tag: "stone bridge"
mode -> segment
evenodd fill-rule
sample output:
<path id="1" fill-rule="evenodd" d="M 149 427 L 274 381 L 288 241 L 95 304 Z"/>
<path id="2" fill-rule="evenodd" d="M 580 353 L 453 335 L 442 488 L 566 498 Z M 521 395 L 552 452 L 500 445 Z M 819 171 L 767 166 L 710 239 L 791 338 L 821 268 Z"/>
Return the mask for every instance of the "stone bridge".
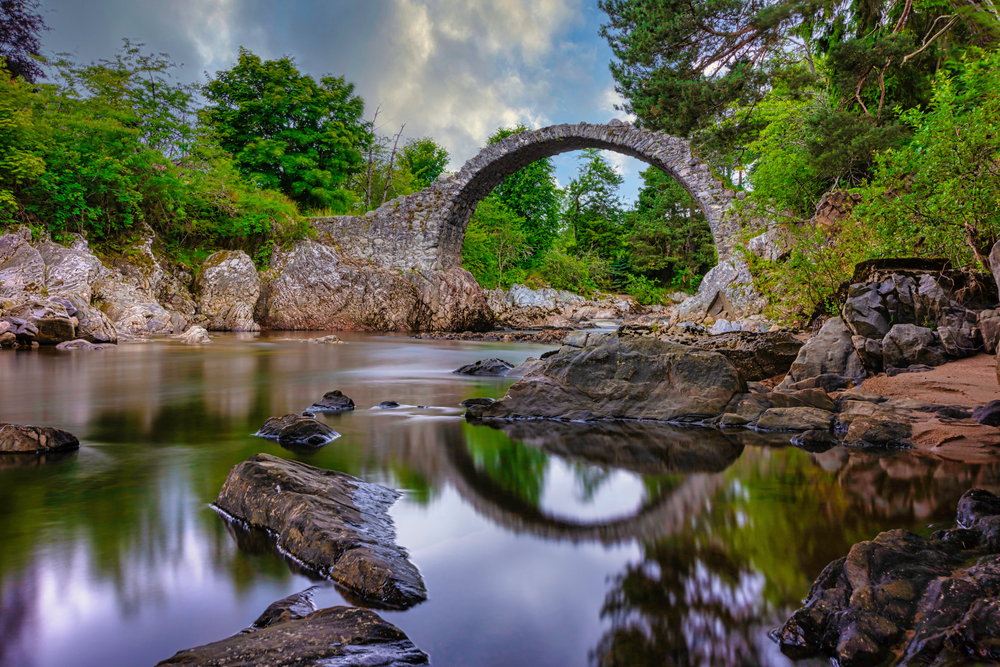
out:
<path id="1" fill-rule="evenodd" d="M 682 139 L 633 127 L 630 123 L 614 120 L 607 125 L 559 125 L 513 135 L 485 148 L 453 175 L 446 176 L 422 191 L 387 202 L 378 209 L 363 216 L 345 216 L 315 219 L 314 224 L 328 245 L 335 247 L 346 255 L 379 263 L 389 269 L 428 271 L 460 267 L 466 227 L 477 205 L 506 177 L 535 161 L 566 152 L 589 148 L 603 149 L 635 157 L 669 174 L 694 198 L 708 219 L 721 263 L 731 259 L 734 224 L 726 213 L 736 194 L 712 176 L 708 166 L 692 155 L 689 143 Z"/>

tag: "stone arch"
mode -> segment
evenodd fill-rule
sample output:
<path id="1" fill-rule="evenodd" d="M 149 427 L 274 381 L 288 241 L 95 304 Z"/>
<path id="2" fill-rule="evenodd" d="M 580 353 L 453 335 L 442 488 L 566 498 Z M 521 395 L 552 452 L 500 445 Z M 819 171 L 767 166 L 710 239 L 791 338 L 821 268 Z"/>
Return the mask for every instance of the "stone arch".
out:
<path id="1" fill-rule="evenodd" d="M 558 125 L 512 135 L 484 149 L 457 172 L 421 191 L 389 202 L 361 217 L 346 216 L 318 219 L 315 224 L 328 243 L 355 257 L 375 261 L 393 270 L 439 270 L 460 267 L 466 226 L 477 205 L 507 176 L 537 160 L 585 148 L 598 148 L 634 157 L 663 171 L 675 179 L 694 199 L 705 214 L 713 234 L 720 262 L 728 261 L 732 254 L 732 238 L 736 226 L 727 212 L 736 195 L 712 175 L 707 165 L 692 155 L 689 143 L 683 139 L 634 127 L 630 123 L 614 120 L 607 125 Z"/>

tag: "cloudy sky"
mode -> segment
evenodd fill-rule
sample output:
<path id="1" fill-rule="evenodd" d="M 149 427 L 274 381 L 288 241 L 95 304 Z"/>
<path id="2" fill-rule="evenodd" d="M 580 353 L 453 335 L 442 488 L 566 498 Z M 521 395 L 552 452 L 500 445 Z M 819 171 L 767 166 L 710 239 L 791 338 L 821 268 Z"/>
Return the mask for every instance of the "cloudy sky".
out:
<path id="1" fill-rule="evenodd" d="M 183 79 L 204 82 L 204 75 L 232 66 L 242 45 L 265 59 L 293 55 L 300 69 L 317 77 L 329 73 L 353 82 L 366 103 L 368 115 L 379 104 L 385 133 L 394 132 L 405 122 L 407 136 L 431 136 L 451 152 L 453 170 L 475 155 L 496 128 L 523 123 L 531 128 L 583 121 L 597 123 L 624 116 L 614 110 L 616 96 L 608 67 L 611 51 L 597 32 L 604 17 L 595 0 L 40 0 L 44 16 L 51 30 L 42 36 L 45 54 L 68 52 L 83 62 L 110 57 L 126 37 L 156 52 L 166 52 L 183 65 Z M 637 171 L 645 166 L 629 157 L 613 156 L 626 179 L 622 197 L 633 200 L 638 187 Z M 556 159 L 559 182 L 565 185 L 575 172 L 575 157 L 571 154 Z"/>

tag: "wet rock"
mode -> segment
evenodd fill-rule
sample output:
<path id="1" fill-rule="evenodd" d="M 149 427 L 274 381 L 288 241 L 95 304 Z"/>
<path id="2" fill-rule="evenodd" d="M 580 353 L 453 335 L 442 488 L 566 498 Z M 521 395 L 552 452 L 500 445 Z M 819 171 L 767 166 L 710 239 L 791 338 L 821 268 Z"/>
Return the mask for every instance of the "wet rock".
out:
<path id="1" fill-rule="evenodd" d="M 509 371 L 515 367 L 510 363 L 498 358 L 491 358 L 464 365 L 452 372 L 455 374 L 459 374 L 475 376 L 504 376 Z"/>
<path id="2" fill-rule="evenodd" d="M 811 407 L 794 407 L 790 408 L 771 408 L 764 412 L 757 422 L 756 429 L 764 431 L 795 431 L 830 430 L 833 424 L 834 416 L 832 412 Z"/>
<path id="3" fill-rule="evenodd" d="M 942 365 L 947 362 L 944 349 L 940 345 L 931 329 L 910 324 L 897 324 L 888 332 L 882 343 L 884 365 L 900 368 L 905 368 L 913 364 L 936 366 Z"/>
<path id="4" fill-rule="evenodd" d="M 355 403 L 351 398 L 345 395 L 339 390 L 334 390 L 325 394 L 322 398 L 311 405 L 307 410 L 330 412 L 355 410 Z"/>
<path id="5" fill-rule="evenodd" d="M 806 379 L 828 374 L 843 377 L 859 379 L 866 375 L 852 341 L 852 334 L 841 318 L 831 318 L 823 326 L 819 333 L 808 340 L 801 349 L 779 388 L 787 388 Z"/>
<path id="6" fill-rule="evenodd" d="M 566 346 L 511 386 L 506 397 L 482 409 L 482 418 L 511 418 L 528 417 L 592 421 L 604 419 L 636 419 L 693 421 L 720 415 L 735 394 L 746 392 L 746 384 L 736 367 L 721 354 L 645 337 L 613 334 L 602 339 L 598 345 L 582 349 Z"/>
<path id="7" fill-rule="evenodd" d="M 798 434 L 791 439 L 792 444 L 805 450 L 811 452 L 820 453 L 825 452 L 841 443 L 829 430 L 811 430 Z"/>
<path id="8" fill-rule="evenodd" d="M 989 426 L 1000 426 L 1000 400 L 993 401 L 984 406 L 975 409 L 972 414 L 972 417 L 981 424 Z"/>
<path id="9" fill-rule="evenodd" d="M 63 350 L 101 350 L 105 349 L 105 345 L 94 344 L 86 340 L 78 339 L 77 340 L 65 341 L 56 345 L 56 349 Z"/>
<path id="10" fill-rule="evenodd" d="M 804 344 L 785 332 L 754 333 L 750 332 L 733 332 L 687 341 L 675 340 L 683 344 L 689 344 L 700 349 L 716 351 L 725 356 L 740 370 L 748 381 L 757 381 L 778 376 L 790 370 Z"/>
<path id="11" fill-rule="evenodd" d="M 296 414 L 289 414 L 282 417 L 273 417 L 267 420 L 255 435 L 265 438 L 275 440 L 283 444 L 308 446 L 315 448 L 327 444 L 340 436 L 332 428 L 312 418 Z"/>
<path id="12" fill-rule="evenodd" d="M 786 391 L 774 391 L 768 397 L 774 407 L 780 408 L 801 407 L 812 407 L 832 412 L 837 411 L 837 405 L 826 392 L 819 388 Z"/>
<path id="13" fill-rule="evenodd" d="M 376 408 L 385 409 L 392 409 L 401 407 L 401 404 L 395 401 L 390 400 L 388 401 L 384 401 L 378 404 Z"/>
<path id="14" fill-rule="evenodd" d="M 80 444 L 77 438 L 69 432 L 54 428 L 0 423 L 0 453 L 39 453 L 74 450 L 79 448 Z"/>
<path id="15" fill-rule="evenodd" d="M 868 416 L 860 415 L 851 421 L 844 439 L 844 444 L 848 445 L 865 447 L 898 448 L 911 446 L 910 439 L 912 432 L 911 426 L 901 420 L 877 416 Z"/>
<path id="16" fill-rule="evenodd" d="M 724 427 L 742 426 L 755 424 L 762 414 L 775 405 L 770 401 L 769 394 L 745 393 L 734 397 L 727 406 L 721 418 L 720 425 Z"/>
<path id="17" fill-rule="evenodd" d="M 158 663 L 157 667 L 183 666 L 190 667 L 303 667 L 307 665 L 386 667 L 428 664 L 428 658 L 397 628 L 386 622 L 372 611 L 349 607 L 334 607 L 310 613 L 300 618 L 290 613 L 287 621 L 279 614 L 276 620 L 259 629 L 255 628 L 218 642 L 179 652 L 169 659 Z"/>
<path id="18" fill-rule="evenodd" d="M 322 336 L 324 337 L 304 339 L 308 344 L 327 345 L 339 345 L 345 343 L 335 335 Z"/>
<path id="19" fill-rule="evenodd" d="M 545 365 L 544 359 L 538 359 L 533 357 L 529 357 L 521 364 L 508 371 L 504 376 L 510 378 L 520 378 Z M 543 357 L 547 359 L 559 351 L 556 350 L 543 353 Z"/>
<path id="20" fill-rule="evenodd" d="M 830 563 L 813 585 L 803 607 L 771 635 L 786 654 L 797 659 L 824 654 L 846 667 L 880 664 L 895 656 L 893 664 L 907 666 L 966 664 L 970 658 L 995 661 L 1000 620 L 996 598 L 1000 590 L 1000 541 L 990 542 L 992 528 L 1000 522 L 1000 499 L 988 492 L 976 489 L 966 493 L 959 502 L 958 519 L 962 528 L 935 532 L 929 540 L 899 529 L 882 533 L 874 541 L 855 544 L 847 557 Z"/>
<path id="21" fill-rule="evenodd" d="M 178 340 L 187 345 L 198 345 L 211 344 L 212 342 L 206 330 L 201 327 L 196 326 L 192 327 L 182 334 L 175 336 Z"/>
<path id="22" fill-rule="evenodd" d="M 16 344 L 17 340 L 16 335 L 8 331 L 4 331 L 6 332 L 0 333 L 0 348 L 8 348 L 12 347 Z M 0 323 L 1 325 L 6 323 Z"/>
<path id="23" fill-rule="evenodd" d="M 232 469 L 215 503 L 225 513 L 252 526 L 265 529 L 274 534 L 280 548 L 323 576 L 328 577 L 368 603 L 393 608 L 407 608 L 426 599 L 426 591 L 419 572 L 408 560 L 407 551 L 395 544 L 394 528 L 387 511 L 399 496 L 398 492 L 334 471 L 325 470 L 259 453 Z"/>
<path id="24" fill-rule="evenodd" d="M 252 260 L 244 251 L 218 251 L 206 259 L 198 276 L 196 287 L 198 295 L 198 312 L 208 319 L 206 329 L 216 331 L 259 331 L 260 327 L 253 319 L 254 309 L 261 292 L 261 282 Z"/>
<path id="25" fill-rule="evenodd" d="M 495 402 L 495 399 L 483 397 L 484 398 L 471 398 L 463 400 L 459 405 L 464 407 L 477 406 L 487 406 Z"/>
<path id="26" fill-rule="evenodd" d="M 278 624 L 301 619 L 306 617 L 317 610 L 314 599 L 316 587 L 312 587 L 306 590 L 286 597 L 271 604 L 254 622 L 244 633 L 255 631 Z"/>
<path id="27" fill-rule="evenodd" d="M 64 306 L 57 302 L 37 300 L 33 299 L 8 309 L 6 313 L 8 317 L 20 319 L 29 323 L 38 330 L 32 340 L 42 345 L 56 345 L 61 342 L 75 339 L 75 326 Z"/>

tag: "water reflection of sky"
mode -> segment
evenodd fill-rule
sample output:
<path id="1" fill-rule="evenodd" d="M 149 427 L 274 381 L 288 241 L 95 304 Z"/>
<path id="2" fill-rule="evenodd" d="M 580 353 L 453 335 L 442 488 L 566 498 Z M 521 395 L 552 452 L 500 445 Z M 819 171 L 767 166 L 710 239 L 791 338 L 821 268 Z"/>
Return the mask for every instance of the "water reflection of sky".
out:
<path id="1" fill-rule="evenodd" d="M 152 664 L 184 648 L 222 639 L 249 625 L 271 602 L 314 584 L 271 551 L 244 544 L 241 550 L 210 506 L 230 467 L 260 450 L 406 490 L 392 511 L 399 543 L 407 548 L 427 583 L 428 601 L 406 612 L 382 612 L 439 665 L 787 665 L 764 634 L 797 604 L 820 569 L 855 543 L 891 526 L 919 529 L 950 518 L 959 495 L 973 485 L 997 489 L 996 466 L 965 466 L 907 454 L 882 457 L 839 449 L 816 455 L 785 446 L 788 440 L 637 425 L 514 424 L 498 428 L 465 424 L 456 403 L 471 396 L 502 396 L 510 381 L 456 377 L 449 370 L 494 355 L 517 363 L 547 347 L 439 342 L 356 335 L 341 347 L 230 336 L 202 350 L 161 342 L 96 353 L 0 353 L 0 377 L 18 381 L 0 400 L 0 420 L 58 426 L 83 436 L 81 452 L 49 462 L 0 457 L 0 666 Z M 331 389 L 341 389 L 359 404 L 355 413 L 321 416 L 343 436 L 314 454 L 293 452 L 250 435 L 269 416 L 298 412 Z M 345 603 L 335 586 L 324 585 L 315 598 L 320 607 Z M 372 410 L 388 399 L 433 409 Z"/>

